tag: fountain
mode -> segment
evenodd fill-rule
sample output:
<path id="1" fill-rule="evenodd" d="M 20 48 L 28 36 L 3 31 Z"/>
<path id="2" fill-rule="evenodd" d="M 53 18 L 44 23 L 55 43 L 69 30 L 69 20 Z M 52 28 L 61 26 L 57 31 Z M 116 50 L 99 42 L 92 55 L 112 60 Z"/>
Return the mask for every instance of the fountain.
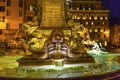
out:
<path id="1" fill-rule="evenodd" d="M 88 54 L 87 53 L 84 46 L 81 41 L 82 41 L 82 37 L 81 39 L 80 34 L 79 32 L 81 31 L 80 29 L 84 26 L 78 25 L 77 26 L 72 23 L 70 23 L 74 25 L 70 25 L 69 24 L 66 18 L 65 0 L 37 0 L 37 14 L 33 17 L 33 21 L 32 22 L 28 22 L 23 25 L 25 27 L 25 31 L 28 37 L 23 40 L 23 45 L 26 52 L 26 55 L 20 59 L 18 60 L 19 66 L 32 66 L 45 65 L 49 65 L 62 66 L 65 64 L 72 64 L 87 63 L 91 63 L 95 62 L 93 57 Z M 41 6 L 43 7 L 40 7 Z"/>

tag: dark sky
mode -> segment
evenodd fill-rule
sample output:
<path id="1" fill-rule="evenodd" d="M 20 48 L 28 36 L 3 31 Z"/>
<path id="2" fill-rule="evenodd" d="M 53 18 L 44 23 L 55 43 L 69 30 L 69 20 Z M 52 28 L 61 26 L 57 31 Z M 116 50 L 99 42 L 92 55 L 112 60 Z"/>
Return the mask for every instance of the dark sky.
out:
<path id="1" fill-rule="evenodd" d="M 110 17 L 120 17 L 120 0 L 102 0 L 102 5 L 106 6 L 104 7 L 110 10 Z"/>

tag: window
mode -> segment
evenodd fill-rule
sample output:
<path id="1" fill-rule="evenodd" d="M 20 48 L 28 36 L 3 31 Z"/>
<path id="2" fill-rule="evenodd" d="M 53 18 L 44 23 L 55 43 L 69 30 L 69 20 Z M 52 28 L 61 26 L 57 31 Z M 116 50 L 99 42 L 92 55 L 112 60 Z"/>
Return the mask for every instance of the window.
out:
<path id="1" fill-rule="evenodd" d="M 86 22 L 86 25 L 88 25 L 88 22 Z"/>
<path id="2" fill-rule="evenodd" d="M 23 0 L 19 0 L 19 7 L 23 7 Z"/>
<path id="3" fill-rule="evenodd" d="M 100 25 L 100 22 L 97 22 L 97 25 Z"/>
<path id="4" fill-rule="evenodd" d="M 94 22 L 91 22 L 91 25 L 94 25 Z"/>
<path id="5" fill-rule="evenodd" d="M 99 38 L 102 36 L 98 35 L 98 39 Z"/>
<path id="6" fill-rule="evenodd" d="M 94 10 L 94 7 L 92 3 L 91 5 L 91 9 Z"/>
<path id="7" fill-rule="evenodd" d="M 5 15 L 10 16 L 10 10 L 5 11 L 8 13 Z"/>
<path id="8" fill-rule="evenodd" d="M 0 6 L 0 12 L 1 12 L 5 11 L 5 6 Z"/>
<path id="9" fill-rule="evenodd" d="M 7 0 L 7 6 L 11 6 L 11 0 Z"/>
<path id="10" fill-rule="evenodd" d="M 10 28 L 10 23 L 6 23 L 6 30 L 9 30 Z"/>
<path id="11" fill-rule="evenodd" d="M 22 17 L 22 11 L 19 11 L 19 17 Z"/>
<path id="12" fill-rule="evenodd" d="M 102 24 L 105 25 L 105 22 L 103 20 Z"/>
<path id="13" fill-rule="evenodd" d="M 106 38 L 106 35 L 104 35 L 104 38 Z"/>
<path id="14" fill-rule="evenodd" d="M 120 27 L 118 30 L 119 34 L 120 32 Z"/>
<path id="15" fill-rule="evenodd" d="M 79 9 L 82 10 L 82 5 L 80 5 Z"/>
<path id="16" fill-rule="evenodd" d="M 5 18 L 6 17 L 2 16 L 2 22 L 5 22 Z"/>
<path id="17" fill-rule="evenodd" d="M 32 11 L 33 11 L 33 5 L 31 3 L 29 6 L 29 10 Z"/>
<path id="18" fill-rule="evenodd" d="M 32 16 L 28 16 L 27 19 L 27 21 L 32 21 Z"/>
<path id="19" fill-rule="evenodd" d="M 3 16 L 1 17 L 0 18 L 0 22 L 5 22 L 5 17 Z"/>
<path id="20" fill-rule="evenodd" d="M 88 10 L 88 6 L 86 4 L 85 6 L 85 10 Z"/>
<path id="21" fill-rule="evenodd" d="M 100 28 L 98 28 L 98 32 L 100 32 Z"/>
<path id="22" fill-rule="evenodd" d="M 5 0 L 0 0 L 0 2 L 5 2 Z"/>
<path id="23" fill-rule="evenodd" d="M 0 35 L 2 35 L 2 29 L 0 29 Z"/>

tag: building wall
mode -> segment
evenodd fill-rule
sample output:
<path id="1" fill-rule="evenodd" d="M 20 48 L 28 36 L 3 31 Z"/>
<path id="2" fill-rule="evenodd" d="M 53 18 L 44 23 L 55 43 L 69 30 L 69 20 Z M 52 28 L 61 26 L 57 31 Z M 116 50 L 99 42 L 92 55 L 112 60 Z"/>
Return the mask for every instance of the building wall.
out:
<path id="1" fill-rule="evenodd" d="M 74 22 L 80 22 L 78 23 L 83 24 L 84 27 L 88 28 L 90 35 L 91 40 L 99 40 L 103 42 L 109 41 L 109 20 L 108 13 L 109 15 L 109 10 L 103 10 L 101 5 L 101 1 L 89 0 L 73 0 L 72 5 L 71 3 L 71 8 L 72 8 L 70 13 L 72 16 L 72 20 L 73 18 Z"/>
<path id="2" fill-rule="evenodd" d="M 24 22 L 24 0 L 0 0 L 0 6 L 4 7 L 4 11 L 3 9 L 2 12 L 0 7 L 0 18 L 1 16 L 0 20 L 1 18 L 0 26 L 0 30 L 2 30 L 1 35 L 0 36 L 6 35 L 4 36 L 11 34 L 9 37 L 6 38 L 11 38 L 14 34 L 15 36 L 15 32 L 21 27 L 22 27 L 22 23 Z"/>
<path id="3" fill-rule="evenodd" d="M 83 24 L 84 27 L 87 27 L 90 33 L 91 37 L 91 39 L 96 39 L 101 40 L 102 38 L 102 41 L 109 41 L 109 20 L 108 16 L 109 12 L 108 10 L 103 10 L 101 5 L 101 1 L 99 0 L 100 1 L 90 0 L 72 0 L 72 2 L 71 6 L 69 6 L 70 11 L 70 15 L 72 15 L 71 19 L 75 22 L 80 22 L 78 23 Z M 19 7 L 19 3 L 20 3 L 19 0 L 14 0 L 10 0 L 12 2 L 10 2 L 10 6 L 7 6 L 7 1 L 9 1 L 9 0 L 0 0 L 4 2 L 0 2 L 0 6 L 4 6 L 5 8 L 5 10 L 4 11 L 0 11 L 0 17 L 2 17 L 3 17 L 5 21 L 4 22 L 0 22 L 0 29 L 6 29 L 3 31 L 9 30 L 9 33 L 11 30 L 11 32 L 15 30 L 15 31 L 19 29 L 19 27 L 22 27 L 22 23 L 29 21 L 31 21 L 33 16 L 34 16 L 36 11 L 35 10 L 34 5 L 36 5 L 36 4 L 35 0 L 20 0 L 21 1 L 23 1 L 23 5 Z M 40 2 L 39 3 L 40 5 Z M 0 18 L 1 19 L 3 18 Z"/>
<path id="4" fill-rule="evenodd" d="M 112 45 L 114 45 L 119 46 L 120 44 L 120 25 L 116 25 L 118 24 L 111 26 L 110 30 L 111 28 L 110 33 L 110 41 Z"/>
<path id="5" fill-rule="evenodd" d="M 23 1 L 23 4 L 20 8 L 19 5 L 19 0 L 13 1 L 15 0 L 4 0 L 4 2 L 0 2 L 1 6 L 4 6 L 5 10 L 4 11 L 0 11 L 0 16 L 5 18 L 5 21 L 4 22 L 0 22 L 4 24 L 4 26 L 1 26 L 0 29 L 19 29 L 19 24 L 22 24 L 24 20 L 24 0 L 20 0 Z M 9 5 L 6 4 L 9 3 Z M 6 2 L 9 1 L 11 2 Z"/>

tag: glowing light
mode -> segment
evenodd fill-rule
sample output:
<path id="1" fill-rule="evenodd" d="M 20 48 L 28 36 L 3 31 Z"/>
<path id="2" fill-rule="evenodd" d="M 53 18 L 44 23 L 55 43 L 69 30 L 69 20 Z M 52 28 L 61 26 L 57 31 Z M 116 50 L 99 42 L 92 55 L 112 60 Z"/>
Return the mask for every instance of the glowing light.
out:
<path id="1" fill-rule="evenodd" d="M 107 41 L 105 41 L 104 46 L 107 46 Z"/>
<path id="2" fill-rule="evenodd" d="M 89 31 L 90 32 L 92 32 L 91 28 Z"/>
<path id="3" fill-rule="evenodd" d="M 97 20 L 97 16 L 95 16 L 94 19 Z"/>
<path id="4" fill-rule="evenodd" d="M 100 31 L 103 32 L 102 28 Z"/>
<path id="5" fill-rule="evenodd" d="M 79 10 L 79 8 L 76 9 Z"/>
<path id="6" fill-rule="evenodd" d="M 64 59 L 56 59 L 52 61 L 55 63 L 53 64 L 57 67 L 61 67 L 64 66 Z"/>
<path id="7" fill-rule="evenodd" d="M 103 17 L 99 18 L 102 20 L 103 20 Z"/>
<path id="8" fill-rule="evenodd" d="M 77 19 L 80 19 L 80 17 L 77 17 Z"/>
<path id="9" fill-rule="evenodd" d="M 88 25 L 88 22 L 86 22 L 86 25 Z"/>
<path id="10" fill-rule="evenodd" d="M 75 14 L 74 19 L 76 19 L 77 18 Z"/>
<path id="11" fill-rule="evenodd" d="M 89 18 L 91 21 L 91 16 Z"/>
<path id="12" fill-rule="evenodd" d="M 95 28 L 95 32 L 98 32 L 97 28 L 96 30 Z"/>
<path id="13" fill-rule="evenodd" d="M 94 25 L 93 21 L 92 23 L 91 21 L 91 25 Z"/>
<path id="14" fill-rule="evenodd" d="M 90 10 L 91 10 L 91 8 L 87 9 Z"/>
<path id="15" fill-rule="evenodd" d="M 105 21 L 106 20 L 109 18 L 105 17 Z"/>
<path id="16" fill-rule="evenodd" d="M 84 19 L 86 19 L 85 15 L 83 18 Z"/>

